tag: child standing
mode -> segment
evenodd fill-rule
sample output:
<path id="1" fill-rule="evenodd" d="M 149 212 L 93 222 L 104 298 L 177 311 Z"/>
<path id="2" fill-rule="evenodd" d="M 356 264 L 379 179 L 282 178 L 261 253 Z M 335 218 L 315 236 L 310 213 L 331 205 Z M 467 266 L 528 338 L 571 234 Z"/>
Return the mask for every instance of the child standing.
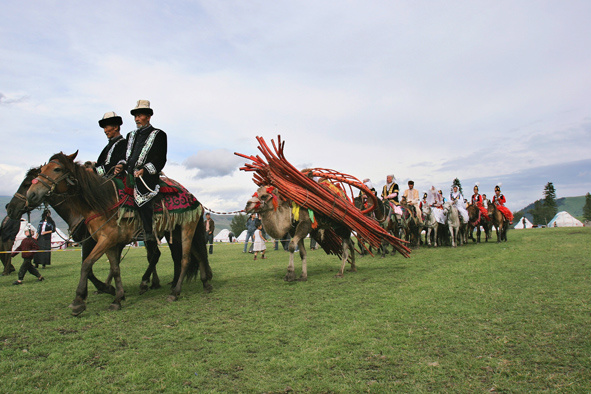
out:
<path id="1" fill-rule="evenodd" d="M 266 246 L 265 244 L 266 240 L 263 236 L 262 231 L 262 224 L 258 224 L 257 228 L 254 234 L 254 244 L 253 248 L 254 254 L 254 260 L 257 260 L 257 255 L 260 250 L 261 253 L 261 257 L 262 259 L 266 259 L 265 254 Z"/>
<path id="2" fill-rule="evenodd" d="M 32 233 L 31 229 L 27 229 L 25 232 L 26 237 L 21 243 L 17 249 L 12 253 L 12 257 L 16 256 L 21 250 L 22 252 L 23 262 L 19 270 L 18 275 L 18 279 L 12 285 L 21 285 L 25 275 L 27 271 L 38 278 L 39 282 L 45 280 L 38 270 L 33 266 L 32 261 L 34 254 L 32 251 L 39 249 L 36 240 L 32 237 Z"/>

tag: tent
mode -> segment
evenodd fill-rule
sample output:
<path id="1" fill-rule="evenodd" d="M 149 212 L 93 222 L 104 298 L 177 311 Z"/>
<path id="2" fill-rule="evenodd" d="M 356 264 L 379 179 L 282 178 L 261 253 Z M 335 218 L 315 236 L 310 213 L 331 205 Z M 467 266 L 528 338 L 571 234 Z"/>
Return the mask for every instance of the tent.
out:
<path id="1" fill-rule="evenodd" d="M 226 229 L 222 229 L 214 238 L 213 241 L 216 242 L 229 242 L 229 238 L 230 230 Z"/>
<path id="2" fill-rule="evenodd" d="M 53 233 L 51 239 L 51 245 L 52 249 L 65 249 L 66 245 L 65 241 L 69 238 L 58 228 L 56 228 L 56 232 Z M 20 228 L 18 233 L 15 239 L 13 250 L 17 248 L 25 237 L 25 230 L 30 227 L 35 235 L 36 231 L 36 228 L 25 220 L 26 219 L 21 219 Z"/>
<path id="3" fill-rule="evenodd" d="M 247 234 L 247 230 L 243 230 L 243 231 L 236 239 L 237 242 L 244 242 L 246 239 Z"/>
<path id="4" fill-rule="evenodd" d="M 533 225 L 526 217 L 522 217 L 514 227 L 514 229 L 529 229 L 533 228 Z M 525 227 L 523 222 L 525 219 Z"/>
<path id="5" fill-rule="evenodd" d="M 556 214 L 552 220 L 548 223 L 548 227 L 583 227 L 583 223 L 565 211 L 561 211 Z"/>

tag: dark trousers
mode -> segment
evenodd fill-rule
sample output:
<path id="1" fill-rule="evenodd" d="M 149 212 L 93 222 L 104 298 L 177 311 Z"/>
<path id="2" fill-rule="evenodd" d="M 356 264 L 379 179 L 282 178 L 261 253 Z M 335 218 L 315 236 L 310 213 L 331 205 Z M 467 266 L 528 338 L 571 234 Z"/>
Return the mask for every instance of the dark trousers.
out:
<path id="1" fill-rule="evenodd" d="M 33 275 L 38 278 L 42 276 L 41 275 L 39 271 L 33 266 L 32 262 L 32 258 L 23 258 L 23 262 L 19 270 L 18 275 L 18 279 L 22 281 L 27 271 Z"/>
<path id="2" fill-rule="evenodd" d="M 213 252 L 213 240 L 214 238 L 213 233 L 209 233 L 211 234 L 206 234 L 206 242 L 209 246 L 209 254 L 212 254 Z"/>
<path id="3" fill-rule="evenodd" d="M 149 201 L 140 207 L 138 207 L 138 212 L 142 221 L 142 226 L 144 233 L 146 239 L 153 234 L 153 226 L 152 222 L 153 218 L 153 201 Z"/>

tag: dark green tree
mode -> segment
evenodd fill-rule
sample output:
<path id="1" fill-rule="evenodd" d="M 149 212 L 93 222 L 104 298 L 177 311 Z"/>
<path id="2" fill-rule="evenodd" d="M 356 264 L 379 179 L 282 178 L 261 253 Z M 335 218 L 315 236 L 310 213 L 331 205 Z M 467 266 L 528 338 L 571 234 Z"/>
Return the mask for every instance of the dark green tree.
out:
<path id="1" fill-rule="evenodd" d="M 453 187 L 455 186 L 458 186 L 459 191 L 463 196 L 463 191 L 460 180 L 457 178 L 456 177 L 453 181 L 450 189 L 450 193 L 454 192 L 453 191 Z M 466 196 L 463 197 L 466 198 Z"/>
<path id="2" fill-rule="evenodd" d="M 591 221 L 591 194 L 589 193 L 586 194 L 585 204 L 583 208 L 583 215 L 585 219 Z"/>
<path id="3" fill-rule="evenodd" d="M 242 231 L 246 229 L 246 222 L 248 218 L 248 215 L 239 214 L 234 216 L 231 222 L 230 227 L 232 232 L 234 233 L 235 237 L 238 237 L 242 232 Z"/>
<path id="4" fill-rule="evenodd" d="M 529 213 L 532 214 L 533 218 L 533 223 L 536 224 L 545 224 L 547 223 L 545 219 L 544 218 L 544 211 L 543 207 L 542 202 L 541 200 L 538 200 L 534 202 L 534 208 L 529 210 Z"/>
<path id="5" fill-rule="evenodd" d="M 544 188 L 544 200 L 543 205 L 544 213 L 548 221 L 552 219 L 556 215 L 557 211 L 556 195 L 556 191 L 554 187 L 552 182 L 548 182 Z"/>

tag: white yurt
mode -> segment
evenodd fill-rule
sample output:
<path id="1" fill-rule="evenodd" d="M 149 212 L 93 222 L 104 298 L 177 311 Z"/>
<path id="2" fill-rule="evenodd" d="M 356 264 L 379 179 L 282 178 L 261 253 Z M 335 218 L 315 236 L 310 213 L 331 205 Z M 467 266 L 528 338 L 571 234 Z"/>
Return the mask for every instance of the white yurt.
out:
<path id="1" fill-rule="evenodd" d="M 533 224 L 525 217 L 522 217 L 514 227 L 514 229 L 529 229 L 533 228 Z M 524 223 L 525 220 L 525 225 Z"/>
<path id="2" fill-rule="evenodd" d="M 548 223 L 548 227 L 583 227 L 583 223 L 565 211 L 561 211 L 556 214 L 552 220 Z"/>
<path id="3" fill-rule="evenodd" d="M 66 249 L 66 242 L 64 241 L 69 238 L 58 228 L 56 228 L 56 232 L 53 233 L 51 239 L 51 245 L 52 249 Z M 36 228 L 25 220 L 21 218 L 20 229 L 15 239 L 13 250 L 17 248 L 25 237 L 25 230 L 28 228 L 32 229 L 34 237 L 36 233 Z"/>
<path id="4" fill-rule="evenodd" d="M 229 238 L 230 230 L 226 229 L 222 229 L 214 238 L 214 242 L 229 242 Z"/>
<path id="5" fill-rule="evenodd" d="M 237 242 L 244 242 L 246 239 L 247 234 L 247 230 L 243 230 L 243 232 L 236 238 Z"/>

